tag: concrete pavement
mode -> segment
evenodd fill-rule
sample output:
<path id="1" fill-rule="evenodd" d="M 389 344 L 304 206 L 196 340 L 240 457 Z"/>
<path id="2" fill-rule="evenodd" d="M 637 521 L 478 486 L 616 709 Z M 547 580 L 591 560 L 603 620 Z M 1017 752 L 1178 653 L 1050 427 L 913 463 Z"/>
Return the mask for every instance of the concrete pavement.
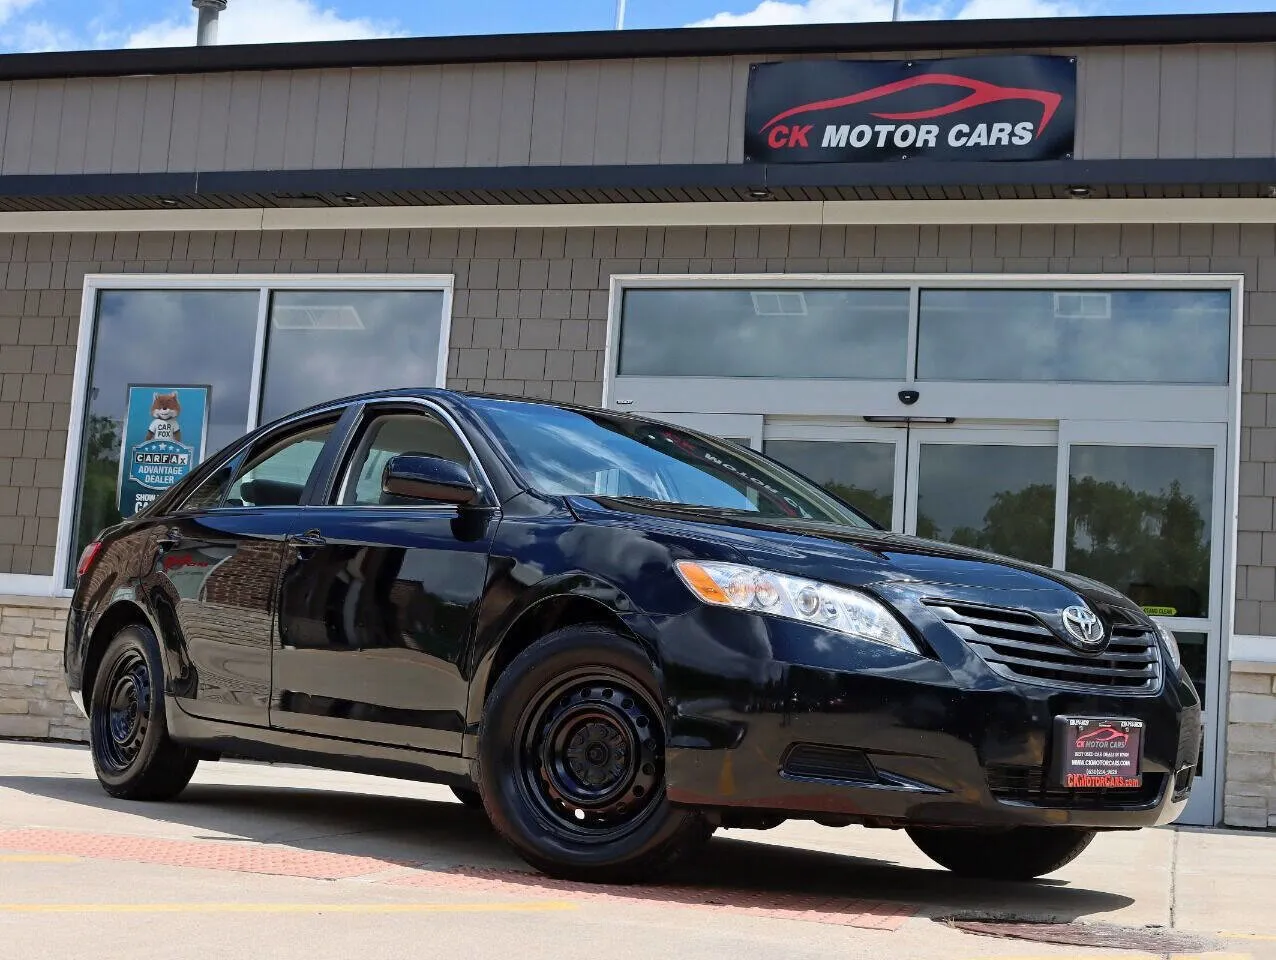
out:
<path id="1" fill-rule="evenodd" d="M 1276 834 L 1170 828 L 1101 836 L 1074 864 L 1036 884 L 979 883 L 960 879 L 931 864 L 900 832 L 787 824 L 773 831 L 721 831 L 698 861 L 659 887 L 603 888 L 556 883 L 532 873 L 497 840 L 481 814 L 462 807 L 445 788 L 297 768 L 226 762 L 203 765 L 178 803 L 130 804 L 108 798 L 94 781 L 87 751 L 79 747 L 0 742 L 0 960 L 59 960 L 72 955 L 135 960 L 139 949 L 167 958 L 323 958 L 486 957 L 675 957 L 681 960 L 759 955 L 785 959 L 881 957 L 927 960 L 1123 957 L 1166 955 L 976 936 L 935 921 L 958 914 L 1063 920 L 1201 933 L 1216 960 L 1276 958 Z"/>

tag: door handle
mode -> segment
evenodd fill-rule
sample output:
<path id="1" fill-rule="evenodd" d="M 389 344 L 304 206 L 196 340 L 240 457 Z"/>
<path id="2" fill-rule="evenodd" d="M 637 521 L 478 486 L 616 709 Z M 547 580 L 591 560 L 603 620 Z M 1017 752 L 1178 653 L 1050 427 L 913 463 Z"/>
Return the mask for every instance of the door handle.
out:
<path id="1" fill-rule="evenodd" d="M 287 542 L 296 549 L 301 559 L 307 559 L 313 555 L 314 551 L 327 543 L 326 538 L 317 530 L 312 530 L 303 534 L 291 535 L 287 537 Z"/>

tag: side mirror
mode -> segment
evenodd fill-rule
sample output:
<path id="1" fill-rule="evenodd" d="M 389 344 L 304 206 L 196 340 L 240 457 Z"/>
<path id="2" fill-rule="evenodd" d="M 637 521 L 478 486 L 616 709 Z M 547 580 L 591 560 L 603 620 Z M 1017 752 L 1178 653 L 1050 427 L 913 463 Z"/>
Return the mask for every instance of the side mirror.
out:
<path id="1" fill-rule="evenodd" d="M 389 496 L 459 505 L 471 505 L 479 499 L 480 491 L 465 468 L 452 460 L 421 454 L 406 453 L 393 457 L 387 464 L 383 472 L 382 491 Z"/>

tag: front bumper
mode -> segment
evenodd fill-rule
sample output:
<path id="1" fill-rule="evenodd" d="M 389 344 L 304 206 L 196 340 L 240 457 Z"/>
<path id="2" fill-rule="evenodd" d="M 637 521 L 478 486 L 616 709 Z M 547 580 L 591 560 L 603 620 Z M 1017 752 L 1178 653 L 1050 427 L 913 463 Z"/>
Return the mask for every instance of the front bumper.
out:
<path id="1" fill-rule="evenodd" d="M 1188 801 L 1201 747 L 1201 708 L 1189 680 L 1168 675 L 1156 694 L 1142 696 L 1060 691 L 1054 688 L 1006 681 L 985 670 L 950 670 L 935 661 L 907 661 L 890 655 L 857 671 L 773 661 L 757 671 L 750 695 L 738 681 L 722 696 L 677 697 L 666 760 L 669 798 L 673 803 L 756 814 L 846 822 L 964 826 L 1067 825 L 1114 829 L 1147 827 L 1174 821 Z M 1141 788 L 1069 791 L 1053 785 L 1053 718 L 1062 715 L 1141 719 L 1145 724 Z"/>

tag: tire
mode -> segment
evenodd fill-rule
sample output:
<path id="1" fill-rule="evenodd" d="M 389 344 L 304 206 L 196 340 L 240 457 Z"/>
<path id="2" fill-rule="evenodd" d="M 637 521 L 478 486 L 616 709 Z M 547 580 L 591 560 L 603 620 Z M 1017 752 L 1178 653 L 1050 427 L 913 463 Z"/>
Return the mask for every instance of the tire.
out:
<path id="1" fill-rule="evenodd" d="M 1071 862 L 1087 848 L 1095 836 L 1095 831 L 1081 828 L 1059 827 L 1019 827 L 1003 830 L 908 827 L 905 832 L 926 856 L 960 876 L 982 879 L 1026 881 L 1052 873 Z"/>
<path id="2" fill-rule="evenodd" d="M 697 811 L 671 806 L 664 791 L 664 716 L 651 662 L 639 647 L 599 625 L 577 625 L 556 630 L 525 649 L 498 679 L 485 706 L 479 744 L 477 780 L 488 817 L 499 834 L 528 864 L 559 879 L 599 883 L 637 883 L 658 877 L 709 839 L 714 830 Z"/>
<path id="3" fill-rule="evenodd" d="M 482 809 L 483 805 L 481 794 L 476 790 L 471 788 L 452 786 L 450 789 L 454 796 L 466 807 L 472 809 Z"/>
<path id="4" fill-rule="evenodd" d="M 175 798 L 190 782 L 199 761 L 191 751 L 169 739 L 166 722 L 162 664 L 156 636 L 146 627 L 135 625 L 124 628 L 111 640 L 97 672 L 90 701 L 90 746 L 95 772 L 104 790 L 113 797 L 138 801 L 161 801 Z"/>

